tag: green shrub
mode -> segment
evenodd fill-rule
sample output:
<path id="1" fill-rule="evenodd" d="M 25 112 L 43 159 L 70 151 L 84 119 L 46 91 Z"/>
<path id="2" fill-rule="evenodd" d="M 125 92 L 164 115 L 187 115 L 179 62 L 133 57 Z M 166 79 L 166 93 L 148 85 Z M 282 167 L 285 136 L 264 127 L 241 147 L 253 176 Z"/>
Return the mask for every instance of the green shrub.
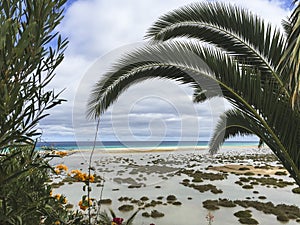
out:
<path id="1" fill-rule="evenodd" d="M 33 144 L 33 141 L 40 133 L 37 128 L 38 122 L 43 118 L 48 115 L 48 110 L 55 106 L 63 101 L 55 91 L 46 87 L 55 75 L 55 70 L 64 58 L 64 51 L 68 42 L 55 31 L 60 22 L 63 17 L 63 8 L 66 0 L 45 0 L 41 1 L 31 0 L 3 0 L 0 4 L 0 111 L 0 152 L 9 147 L 13 147 L 21 143 L 28 143 Z"/>
<path id="2" fill-rule="evenodd" d="M 79 224 L 81 217 L 82 216 L 66 209 L 66 205 L 67 201 L 64 196 L 51 196 L 51 187 L 48 183 L 50 178 L 49 175 L 51 168 L 46 160 L 38 153 L 34 151 L 34 146 L 23 146 L 9 149 L 9 153 L 0 157 L 0 171 L 1 175 L 0 180 L 0 224 L 6 225 L 7 224 L 28 224 L 32 225 L 47 224 L 53 224 L 58 221 L 62 224 L 64 224 L 71 220 L 75 220 L 73 224 Z"/>

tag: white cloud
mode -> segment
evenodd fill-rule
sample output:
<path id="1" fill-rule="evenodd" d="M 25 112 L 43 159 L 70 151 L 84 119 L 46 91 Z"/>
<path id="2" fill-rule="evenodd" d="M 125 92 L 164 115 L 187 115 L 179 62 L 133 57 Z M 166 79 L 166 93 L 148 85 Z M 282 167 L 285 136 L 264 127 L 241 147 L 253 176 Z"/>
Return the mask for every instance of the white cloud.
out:
<path id="1" fill-rule="evenodd" d="M 66 88 L 62 96 L 69 102 L 51 111 L 51 116 L 42 121 L 44 138 L 57 140 L 59 138 L 73 139 L 73 130 L 72 113 L 75 96 L 77 105 L 73 114 L 77 131 L 83 133 L 88 132 L 90 137 L 94 132 L 85 118 L 85 111 L 87 96 L 93 84 L 117 57 L 117 53 L 111 58 L 111 54 L 103 60 L 101 65 L 94 71 L 91 77 L 86 76 L 88 69 L 98 58 L 115 49 L 125 45 L 142 41 L 147 28 L 162 14 L 195 1 L 185 0 L 162 1 L 158 0 L 145 0 L 141 1 L 131 0 L 122 1 L 118 0 L 106 1 L 102 0 L 77 0 L 70 5 L 59 28 L 60 32 L 69 39 L 70 43 L 66 53 L 65 59 L 58 69 L 52 87 L 59 90 Z M 128 130 L 128 118 L 133 117 L 136 122 L 138 117 L 143 119 L 150 118 L 157 120 L 161 119 L 165 125 L 171 124 L 169 136 L 176 133 L 176 125 L 185 123 L 186 135 L 191 135 L 192 128 L 199 125 L 199 133 L 205 138 L 210 134 L 220 110 L 218 106 L 223 107 L 217 100 L 196 106 L 191 101 L 192 90 L 171 84 L 167 85 L 165 81 L 150 81 L 132 87 L 125 93 L 119 99 L 102 118 L 102 137 L 107 140 L 113 137 L 116 130 L 124 132 L 125 137 Z M 268 21 L 279 26 L 282 19 L 288 15 L 288 9 L 283 9 L 284 1 L 254 0 L 222 0 L 247 8 L 263 17 Z M 91 138 L 83 135 L 83 139 Z M 153 133 L 156 128 L 152 125 Z M 130 113 L 131 109 L 136 113 Z"/>
<path id="2" fill-rule="evenodd" d="M 64 125 L 52 124 L 48 124 L 50 125 L 40 125 L 39 128 L 42 134 L 41 139 L 41 141 L 45 141 L 48 142 L 53 141 L 52 137 L 56 137 L 55 138 L 56 141 L 60 141 L 71 140 L 75 138 L 74 135 L 74 130 L 71 128 Z"/>

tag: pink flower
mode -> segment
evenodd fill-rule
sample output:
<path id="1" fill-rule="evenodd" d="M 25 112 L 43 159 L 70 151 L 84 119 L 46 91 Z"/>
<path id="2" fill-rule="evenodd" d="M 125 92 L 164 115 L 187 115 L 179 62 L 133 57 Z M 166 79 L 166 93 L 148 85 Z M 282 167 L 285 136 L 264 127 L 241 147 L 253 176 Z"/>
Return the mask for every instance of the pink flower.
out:
<path id="1" fill-rule="evenodd" d="M 121 225 L 124 219 L 123 218 L 119 218 L 115 217 L 117 218 L 113 218 L 113 222 L 114 222 L 119 225 Z"/>
<path id="2" fill-rule="evenodd" d="M 213 222 L 214 218 L 214 216 L 209 212 L 206 217 L 206 218 L 209 222 Z"/>

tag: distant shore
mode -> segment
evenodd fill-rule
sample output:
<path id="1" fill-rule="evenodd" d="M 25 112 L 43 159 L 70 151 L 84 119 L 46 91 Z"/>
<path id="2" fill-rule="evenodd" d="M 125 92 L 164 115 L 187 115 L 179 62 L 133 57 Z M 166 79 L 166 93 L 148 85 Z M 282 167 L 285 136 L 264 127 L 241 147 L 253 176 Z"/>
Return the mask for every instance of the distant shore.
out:
<path id="1" fill-rule="evenodd" d="M 200 150 L 207 149 L 209 144 L 208 141 L 146 141 L 107 141 L 101 142 L 97 141 L 95 145 L 97 151 L 112 151 L 116 152 L 117 150 L 122 151 L 139 151 L 144 152 L 155 151 L 194 150 Z M 94 143 L 92 142 L 61 141 L 63 142 L 48 141 L 50 142 L 38 142 L 36 146 L 36 150 L 47 150 L 70 151 L 78 150 L 83 151 L 89 151 L 93 149 Z M 231 141 L 223 143 L 222 147 L 240 148 L 241 147 L 256 147 L 258 142 L 251 141 L 239 142 L 241 141 Z"/>
<path id="2" fill-rule="evenodd" d="M 154 147 L 156 148 L 150 147 L 145 148 L 139 147 L 117 148 L 95 148 L 94 153 L 109 154 L 121 154 L 130 153 L 128 154 L 135 153 L 147 153 L 168 152 L 177 152 L 184 151 L 182 152 L 193 151 L 208 151 L 208 147 L 198 146 L 181 146 L 175 147 L 171 146 L 173 147 Z M 247 149 L 258 149 L 257 145 L 250 146 L 240 146 L 236 145 L 234 146 L 222 146 L 219 151 L 220 153 L 222 150 L 226 150 Z M 75 149 L 63 150 L 65 149 L 59 150 L 55 150 L 53 151 L 67 152 L 70 154 L 77 152 L 81 152 L 85 153 L 90 152 L 93 150 L 91 149 L 86 149 L 82 148 L 84 149 Z"/>

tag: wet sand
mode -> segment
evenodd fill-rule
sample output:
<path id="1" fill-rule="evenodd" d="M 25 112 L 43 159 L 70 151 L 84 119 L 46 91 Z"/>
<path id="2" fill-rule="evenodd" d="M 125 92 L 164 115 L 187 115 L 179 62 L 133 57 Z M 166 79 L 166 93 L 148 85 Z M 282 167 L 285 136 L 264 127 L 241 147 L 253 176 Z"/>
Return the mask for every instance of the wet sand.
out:
<path id="1" fill-rule="evenodd" d="M 95 175 L 105 179 L 102 199 L 107 200 L 101 205 L 101 210 L 113 209 L 117 215 L 126 219 L 137 209 L 141 209 L 136 218 L 134 225 L 148 224 L 153 223 L 157 225 L 171 225 L 184 224 L 191 225 L 208 224 L 206 216 L 210 211 L 215 217 L 213 225 L 226 225 L 241 224 L 233 214 L 241 210 L 250 210 L 253 218 L 261 224 L 281 224 L 276 215 L 269 213 L 265 213 L 259 208 L 254 207 L 270 202 L 276 206 L 282 204 L 300 206 L 300 196 L 292 192 L 296 185 L 277 160 L 268 149 L 259 150 L 255 147 L 246 147 L 228 147 L 221 149 L 219 153 L 213 156 L 209 155 L 206 149 L 158 149 L 154 151 L 100 151 L 96 150 L 92 159 Z M 68 156 L 61 158 L 55 158 L 50 162 L 54 165 L 62 163 L 67 165 L 70 169 L 79 169 L 86 173 L 90 154 L 90 150 L 75 151 Z M 84 182 L 65 182 L 58 188 L 54 188 L 54 193 L 65 194 L 69 202 L 74 205 L 74 209 L 78 209 L 77 203 L 85 193 L 82 188 Z M 102 189 L 101 181 L 92 184 L 92 197 L 98 200 Z M 285 224 L 292 225 L 299 224 L 300 216 L 291 216 Z M 235 202 L 233 207 L 227 207 L 224 202 L 218 203 L 219 199 L 225 199 Z M 54 182 L 62 181 L 66 175 L 62 174 L 54 177 Z M 130 211 L 121 211 L 120 206 L 131 205 Z M 156 218 L 151 216 L 154 210 L 164 215 Z M 213 200 L 214 206 L 208 206 L 203 203 L 208 200 Z M 250 206 L 243 208 L 246 200 Z M 174 196 L 172 202 L 169 196 Z"/>
<path id="2" fill-rule="evenodd" d="M 287 170 L 282 168 L 281 166 L 271 166 L 260 168 L 255 168 L 254 166 L 250 165 L 243 165 L 229 164 L 227 165 L 219 166 L 215 166 L 208 168 L 211 170 L 222 172 L 227 172 L 239 174 L 252 173 L 256 175 L 274 175 L 277 173 L 286 173 L 287 175 Z"/>

